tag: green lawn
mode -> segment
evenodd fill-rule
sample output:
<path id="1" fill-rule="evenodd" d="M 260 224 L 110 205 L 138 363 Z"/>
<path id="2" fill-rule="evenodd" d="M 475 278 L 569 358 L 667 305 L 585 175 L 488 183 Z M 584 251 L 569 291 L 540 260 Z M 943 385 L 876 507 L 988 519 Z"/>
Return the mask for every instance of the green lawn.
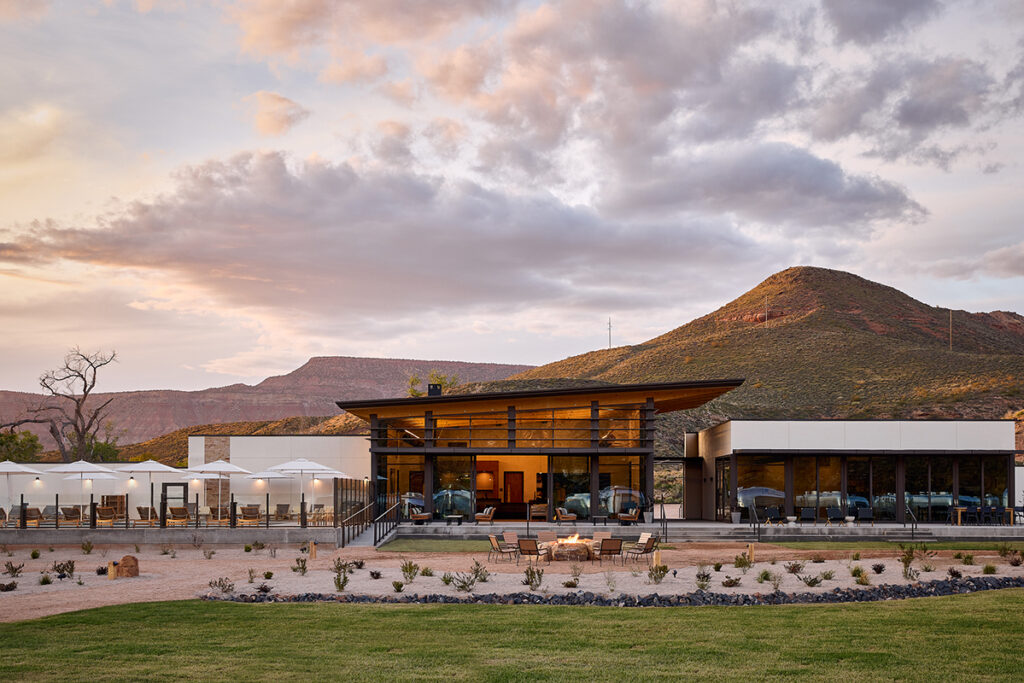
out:
<path id="1" fill-rule="evenodd" d="M 853 551 L 871 549 L 899 550 L 899 543 L 884 541 L 860 541 L 844 542 L 820 541 L 798 541 L 796 542 L 787 542 L 771 543 L 771 545 L 793 549 L 810 550 L 846 550 Z M 927 542 L 923 545 L 932 550 L 996 550 L 1005 542 L 979 541 L 941 541 L 939 542 Z M 1007 543 L 1011 548 L 1024 551 L 1024 543 L 1016 542 Z M 910 545 L 909 541 L 904 545 Z"/>
<path id="2" fill-rule="evenodd" d="M 712 680 L 817 679 L 840 680 L 1020 680 L 1024 670 L 1020 649 L 1024 639 L 1024 588 L 961 596 L 864 604 L 813 606 L 631 609 L 525 606 L 250 605 L 189 601 L 116 606 L 0 626 L 0 680 L 291 680 L 295 679 L 370 680 L 447 679 L 470 680 L 677 680 L 699 676 Z"/>

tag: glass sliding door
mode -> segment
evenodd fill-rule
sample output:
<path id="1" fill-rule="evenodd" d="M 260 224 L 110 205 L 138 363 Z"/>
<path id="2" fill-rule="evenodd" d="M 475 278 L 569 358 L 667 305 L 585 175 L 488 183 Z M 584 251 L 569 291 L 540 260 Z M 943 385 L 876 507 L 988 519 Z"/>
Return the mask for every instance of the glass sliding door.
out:
<path id="1" fill-rule="evenodd" d="M 905 503 L 919 522 L 928 520 L 929 494 L 928 471 L 928 459 L 924 456 L 906 456 L 904 460 L 905 464 Z"/>
<path id="2" fill-rule="evenodd" d="M 419 513 L 426 509 L 426 502 L 424 498 L 424 455 L 388 455 L 380 457 L 380 462 L 386 465 L 386 475 L 388 500 L 401 502 L 401 510 L 403 517 L 407 519 L 411 512 Z"/>
<path id="3" fill-rule="evenodd" d="M 565 508 L 567 512 L 575 514 L 579 520 L 590 519 L 590 458 L 586 456 L 552 456 L 553 488 L 555 507 Z"/>
<path id="4" fill-rule="evenodd" d="M 841 456 L 817 456 L 819 497 L 818 506 L 822 516 L 826 516 L 828 508 L 842 508 L 841 479 Z"/>
<path id="5" fill-rule="evenodd" d="M 949 456 L 936 456 L 930 459 L 930 504 L 929 521 L 936 522 L 946 522 L 949 516 L 950 510 L 953 506 L 953 458 Z"/>
<path id="6" fill-rule="evenodd" d="M 731 469 L 729 457 L 718 457 L 715 462 L 716 471 L 715 480 L 715 489 L 716 519 L 720 521 L 729 520 L 731 509 Z"/>
<path id="7" fill-rule="evenodd" d="M 614 517 L 623 513 L 629 514 L 645 508 L 645 498 L 643 494 L 642 461 L 641 456 L 609 456 L 601 455 L 598 459 L 599 485 L 599 510 L 597 514 Z"/>
<path id="8" fill-rule="evenodd" d="M 1006 506 L 1008 502 L 1008 458 L 1004 456 L 983 456 L 984 470 L 984 506 Z"/>
<path id="9" fill-rule="evenodd" d="M 794 493 L 794 510 L 799 516 L 801 508 L 810 508 L 816 511 L 814 515 L 818 516 L 818 493 L 816 467 L 816 459 L 814 455 L 798 455 L 793 457 Z"/>
<path id="10" fill-rule="evenodd" d="M 871 482 L 870 473 L 870 467 L 871 459 L 867 456 L 848 456 L 847 461 L 847 488 L 846 495 L 848 516 L 856 516 L 859 508 L 872 508 L 870 486 Z"/>
<path id="11" fill-rule="evenodd" d="M 475 508 L 472 485 L 472 456 L 460 456 L 438 455 L 434 469 L 434 501 L 435 517 L 440 519 L 447 515 L 461 514 L 465 519 L 472 519 L 472 514 Z"/>
<path id="12" fill-rule="evenodd" d="M 977 456 L 967 455 L 959 457 L 958 468 L 959 489 L 958 494 L 958 505 L 967 507 L 981 505 L 981 458 Z"/>

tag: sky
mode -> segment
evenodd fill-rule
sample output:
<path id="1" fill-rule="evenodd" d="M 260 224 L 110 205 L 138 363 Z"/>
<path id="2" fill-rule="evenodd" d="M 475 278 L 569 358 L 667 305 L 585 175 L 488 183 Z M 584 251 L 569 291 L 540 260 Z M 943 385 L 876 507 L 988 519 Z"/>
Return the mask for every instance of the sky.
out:
<path id="1" fill-rule="evenodd" d="M 787 266 L 810 265 L 846 270 L 896 287 L 929 304 L 973 311 L 1024 310 L 1024 229 L 1021 225 L 1024 146 L 1024 7 L 1018 0 L 525 1 L 502 0 L 0 0 L 0 388 L 34 392 L 41 372 L 58 366 L 67 349 L 116 350 L 120 361 L 101 376 L 100 390 L 195 389 L 260 379 L 290 371 L 312 356 L 341 355 L 541 364 L 607 346 L 609 317 L 615 346 L 642 342 L 713 310 Z"/>

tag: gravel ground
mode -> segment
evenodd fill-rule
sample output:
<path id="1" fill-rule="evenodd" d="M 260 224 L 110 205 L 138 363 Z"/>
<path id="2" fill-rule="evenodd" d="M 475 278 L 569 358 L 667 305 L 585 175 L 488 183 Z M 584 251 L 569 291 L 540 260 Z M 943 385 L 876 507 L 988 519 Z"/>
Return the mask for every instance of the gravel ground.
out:
<path id="1" fill-rule="evenodd" d="M 40 548 L 41 558 L 32 561 L 29 547 L 0 548 L 0 569 L 8 561 L 25 566 L 15 591 L 0 593 L 0 621 L 12 621 L 113 604 L 195 598 L 210 592 L 209 581 L 225 576 L 235 584 L 236 593 L 250 593 L 264 581 L 277 593 L 334 593 L 332 559 L 364 560 L 365 568 L 352 572 L 346 593 L 394 594 L 393 581 L 405 581 L 399 567 L 406 559 L 433 570 L 434 577 L 418 576 L 403 589 L 406 594 L 438 594 L 463 595 L 440 580 L 445 572 L 468 572 L 476 559 L 491 572 L 488 582 L 476 584 L 475 593 L 511 593 L 529 590 L 522 583 L 525 566 L 506 561 L 488 562 L 486 553 L 392 553 L 363 547 L 334 551 L 320 547 L 317 560 L 309 560 L 305 577 L 291 570 L 297 557 L 306 557 L 295 544 L 279 548 L 273 558 L 268 549 L 247 553 L 239 546 L 205 546 L 201 549 L 189 545 L 174 548 L 174 558 L 156 546 L 99 546 L 86 556 L 79 547 Z M 577 588 L 562 587 L 574 565 L 567 562 L 541 563 L 545 573 L 540 591 L 555 594 L 580 590 L 603 594 L 684 594 L 696 589 L 697 564 L 724 563 L 719 573 L 708 567 L 711 577 L 710 589 L 722 593 L 767 593 L 773 586 L 755 581 L 762 569 L 781 575 L 781 591 L 822 591 L 855 586 L 850 565 L 863 566 L 872 585 L 906 583 L 894 550 L 861 551 L 861 560 L 852 562 L 850 551 L 811 551 L 786 549 L 760 543 L 755 549 L 755 565 L 745 573 L 733 566 L 733 558 L 747 547 L 736 543 L 685 544 L 662 552 L 662 561 L 671 571 L 658 586 L 649 581 L 646 564 L 579 563 L 582 571 Z M 934 565 L 934 572 L 921 573 L 921 580 L 945 578 L 948 566 L 956 566 L 965 577 L 981 575 L 984 564 L 996 565 L 996 576 L 1024 576 L 1023 567 L 1012 567 L 994 551 L 974 551 L 974 565 L 964 566 L 947 550 L 926 561 Z M 97 567 L 128 554 L 138 557 L 140 568 L 139 578 L 111 580 L 95 573 Z M 41 573 L 64 559 L 76 561 L 76 578 L 39 585 Z M 798 576 L 817 576 L 831 570 L 835 578 L 809 588 Z M 800 575 L 789 573 L 783 565 L 796 559 L 806 562 Z M 722 587 L 725 577 L 740 578 L 740 586 Z M 871 571 L 874 563 L 886 564 L 881 575 Z M 382 579 L 370 579 L 370 569 L 382 572 Z M 248 584 L 249 568 L 257 571 L 254 583 Z M 216 550 L 211 559 L 205 559 L 203 550 Z M 266 581 L 261 574 L 272 570 L 273 578 Z M 826 559 L 822 563 L 811 562 L 813 556 Z M 4 574 L 0 582 L 13 580 Z M 920 570 L 922 560 L 913 564 Z"/>

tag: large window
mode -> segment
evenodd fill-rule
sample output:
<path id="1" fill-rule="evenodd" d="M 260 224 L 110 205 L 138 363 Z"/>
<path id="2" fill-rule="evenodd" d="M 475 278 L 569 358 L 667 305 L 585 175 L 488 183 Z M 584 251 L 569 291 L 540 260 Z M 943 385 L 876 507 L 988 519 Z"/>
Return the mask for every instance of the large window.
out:
<path id="1" fill-rule="evenodd" d="M 446 515 L 462 514 L 466 519 L 471 519 L 474 506 L 472 487 L 472 456 L 458 456 L 438 455 L 434 470 L 434 501 L 435 517 L 442 518 Z"/>
<path id="2" fill-rule="evenodd" d="M 715 462 L 716 472 L 715 483 L 716 519 L 721 520 L 727 520 L 731 511 L 731 466 L 729 457 L 718 457 Z"/>
<path id="3" fill-rule="evenodd" d="M 842 473 L 841 466 L 842 462 L 840 456 L 818 456 L 817 460 L 818 470 L 819 499 L 818 504 L 822 516 L 827 515 L 827 508 L 842 508 Z"/>
<path id="4" fill-rule="evenodd" d="M 984 492 L 985 506 L 1006 506 L 1008 502 L 1008 464 L 1006 456 L 984 456 Z"/>
<path id="5" fill-rule="evenodd" d="M 797 512 L 802 508 L 806 507 L 818 510 L 818 496 L 816 468 L 816 459 L 814 455 L 807 456 L 799 455 L 793 457 L 794 487 L 794 506 Z"/>
<path id="6" fill-rule="evenodd" d="M 631 513 L 638 509 L 644 509 L 645 503 L 643 494 L 642 461 L 641 456 L 609 456 L 601 455 L 598 460 L 599 482 L 599 515 L 614 516 L 623 513 Z"/>
<path id="7" fill-rule="evenodd" d="M 872 457 L 871 461 L 872 481 L 872 499 L 875 518 L 881 520 L 895 520 L 897 506 L 896 483 L 896 457 L 883 457 Z"/>
<path id="8" fill-rule="evenodd" d="M 576 514 L 579 519 L 590 519 L 590 472 L 588 456 L 552 456 L 553 483 L 555 507 L 565 508 L 567 512 Z"/>
<path id="9" fill-rule="evenodd" d="M 935 522 L 944 522 L 948 519 L 950 510 L 953 506 L 953 458 L 949 456 L 936 456 L 931 459 L 930 466 L 930 507 L 929 520 Z"/>
<path id="10" fill-rule="evenodd" d="M 976 456 L 968 456 L 959 457 L 958 470 L 959 483 L 958 504 L 964 506 L 979 506 L 981 502 L 981 459 Z"/>
<path id="11" fill-rule="evenodd" d="M 782 507 L 785 503 L 785 459 L 779 456 L 762 456 L 744 457 L 737 458 L 737 499 L 739 508 L 775 506 Z M 748 509 L 744 516 L 748 514 Z"/>
<path id="12" fill-rule="evenodd" d="M 904 488 L 906 504 L 918 521 L 927 521 L 928 517 L 929 494 L 928 471 L 928 458 L 921 456 L 906 456 L 904 460 L 905 466 L 905 483 Z"/>
<path id="13" fill-rule="evenodd" d="M 389 455 L 380 457 L 381 466 L 385 471 L 388 500 L 401 502 L 401 510 L 404 517 L 408 518 L 409 512 L 422 512 L 426 507 L 424 496 L 425 491 L 424 480 L 424 457 L 420 455 Z"/>
<path id="14" fill-rule="evenodd" d="M 856 516 L 858 508 L 871 508 L 871 470 L 870 466 L 871 460 L 868 456 L 849 456 L 847 460 L 847 515 Z"/>

